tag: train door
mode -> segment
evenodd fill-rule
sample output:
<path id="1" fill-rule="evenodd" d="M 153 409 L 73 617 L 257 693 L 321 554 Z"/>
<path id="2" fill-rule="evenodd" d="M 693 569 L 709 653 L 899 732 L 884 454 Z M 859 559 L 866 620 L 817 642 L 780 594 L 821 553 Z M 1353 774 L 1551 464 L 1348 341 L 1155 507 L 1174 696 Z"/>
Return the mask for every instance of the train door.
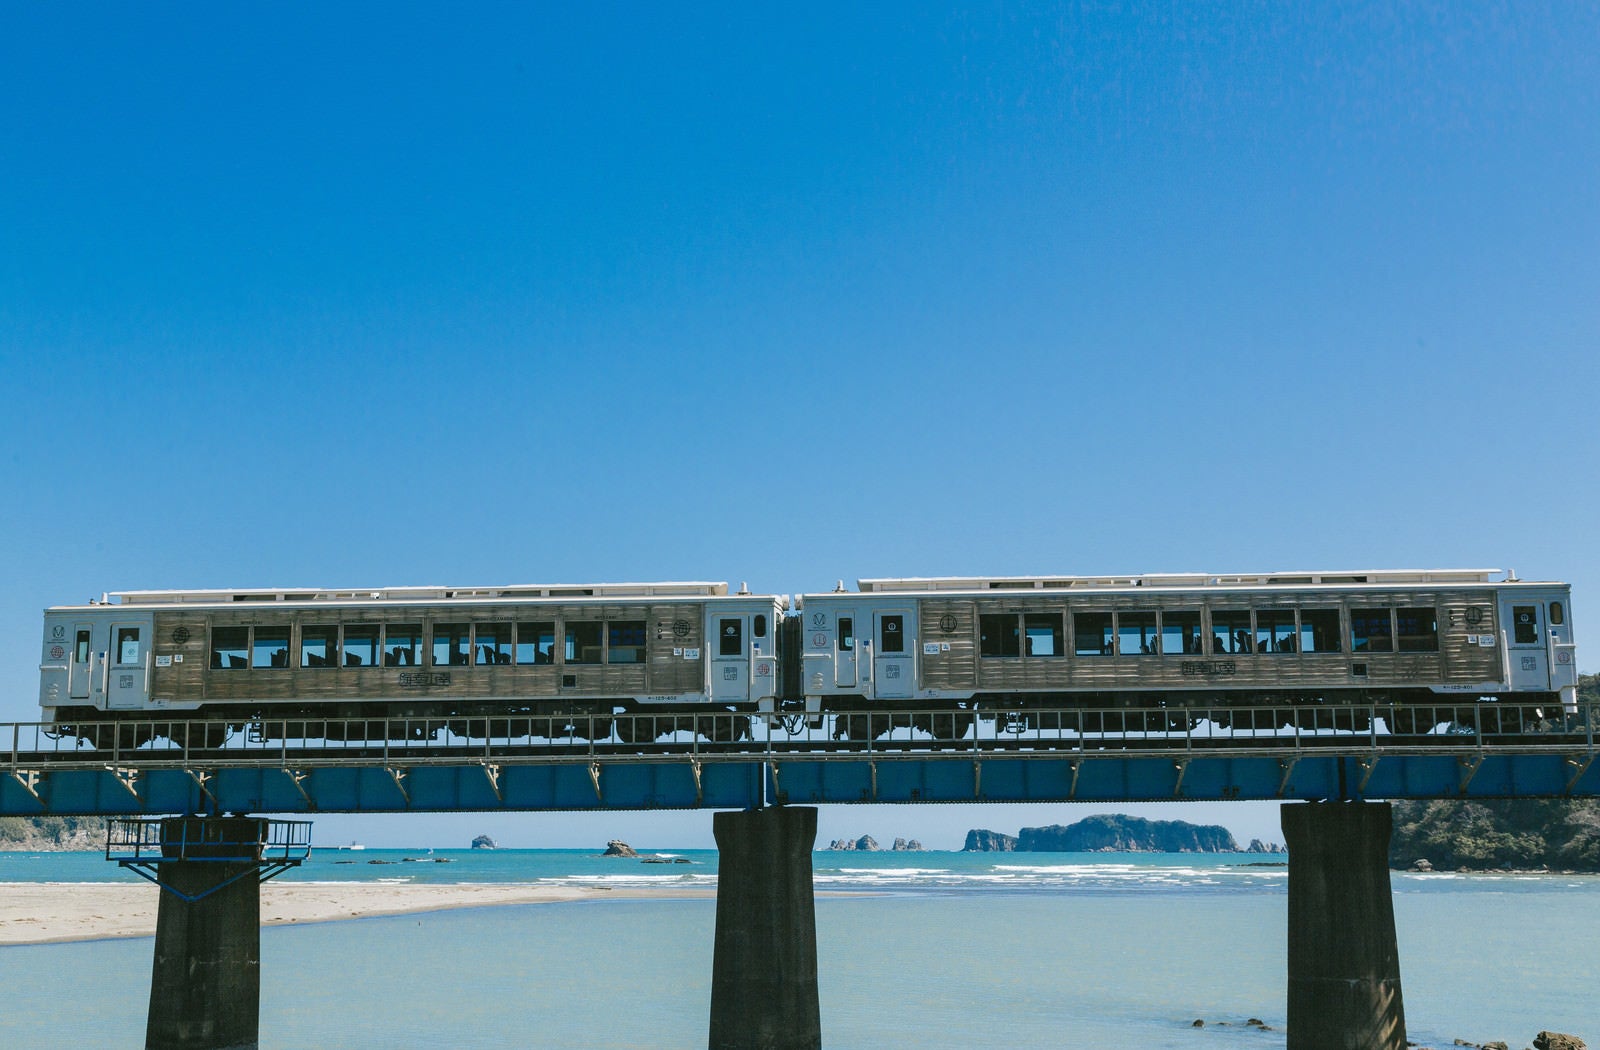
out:
<path id="1" fill-rule="evenodd" d="M 96 655 L 93 645 L 93 626 L 89 623 L 78 623 L 73 626 L 70 642 L 69 673 L 69 698 L 75 701 L 86 701 L 90 699 L 92 689 L 95 683 Z"/>
<path id="2" fill-rule="evenodd" d="M 1577 688 L 1577 666 L 1571 626 L 1568 617 L 1568 599 L 1563 595 L 1545 601 L 1547 633 L 1549 638 L 1550 672 L 1550 685 L 1552 689 L 1562 691 L 1565 699 Z"/>
<path id="3" fill-rule="evenodd" d="M 751 617 L 748 613 L 712 611 L 707 636 L 710 647 L 710 696 L 713 701 L 732 703 L 747 701 L 749 694 L 749 665 Z"/>
<path id="4" fill-rule="evenodd" d="M 1502 594 L 1499 609 L 1502 627 L 1502 637 L 1507 659 L 1506 678 L 1512 691 L 1544 692 L 1551 688 L 1548 652 L 1546 597 L 1522 592 L 1509 595 Z"/>
<path id="5" fill-rule="evenodd" d="M 835 687 L 854 688 L 857 683 L 857 669 L 856 616 L 853 610 L 846 609 L 838 611 L 836 615 L 835 650 Z"/>
<path id="6" fill-rule="evenodd" d="M 153 626 L 148 622 L 132 622 L 114 621 L 110 626 L 110 651 L 104 658 L 109 664 L 106 689 L 106 707 L 111 710 L 135 709 L 145 704 L 150 656 L 148 652 Z"/>
<path id="7" fill-rule="evenodd" d="M 881 699 L 902 699 L 914 696 L 914 620 L 908 610 L 880 610 L 873 613 L 874 636 L 872 677 L 874 681 L 874 697 Z"/>

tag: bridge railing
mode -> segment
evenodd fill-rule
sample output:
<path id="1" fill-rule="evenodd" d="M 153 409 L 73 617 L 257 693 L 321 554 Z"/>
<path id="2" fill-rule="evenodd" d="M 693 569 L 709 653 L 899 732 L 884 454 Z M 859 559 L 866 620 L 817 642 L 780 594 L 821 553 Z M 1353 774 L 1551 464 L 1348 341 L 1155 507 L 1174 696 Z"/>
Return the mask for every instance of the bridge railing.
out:
<path id="1" fill-rule="evenodd" d="M 845 714 L 633 714 L 440 719 L 265 719 L 243 727 L 209 720 L 115 721 L 57 726 L 44 723 L 0 724 L 0 760 L 14 769 L 40 764 L 178 766 L 200 761 L 225 764 L 384 763 L 473 760 L 570 761 L 695 758 L 747 760 L 780 755 L 958 755 L 965 752 L 1175 751 L 1238 752 L 1254 749 L 1491 749 L 1595 751 L 1600 704 L 1566 709 L 1546 705 L 1441 701 L 1430 705 L 1330 705 L 1117 707 L 951 710 L 947 707 Z"/>

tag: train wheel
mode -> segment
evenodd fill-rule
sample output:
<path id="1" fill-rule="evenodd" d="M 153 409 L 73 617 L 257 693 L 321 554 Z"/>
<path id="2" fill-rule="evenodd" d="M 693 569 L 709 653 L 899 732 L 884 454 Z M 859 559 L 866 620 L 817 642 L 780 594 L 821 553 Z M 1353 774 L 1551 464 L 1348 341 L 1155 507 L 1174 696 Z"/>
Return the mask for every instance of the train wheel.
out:
<path id="1" fill-rule="evenodd" d="M 180 747 L 212 749 L 222 746 L 226 742 L 228 734 L 228 726 L 215 724 L 191 725 L 178 724 L 173 726 L 169 738 Z"/>
<path id="2" fill-rule="evenodd" d="M 939 741 L 953 742 L 963 740 L 974 724 L 974 716 L 970 714 L 940 714 L 931 717 L 928 731 Z"/>
<path id="3" fill-rule="evenodd" d="M 126 751 L 135 749 L 152 739 L 153 727 L 125 723 L 120 725 L 110 726 L 103 725 L 94 727 L 90 738 L 96 750 L 111 750 L 115 748 Z"/>
<path id="4" fill-rule="evenodd" d="M 1427 732 L 1432 726 L 1423 724 L 1427 719 L 1412 708 L 1400 704 L 1383 711 L 1384 718 L 1392 734 L 1401 735 L 1414 735 Z"/>
<path id="5" fill-rule="evenodd" d="M 736 714 L 719 714 L 710 716 L 701 716 L 696 721 L 696 731 L 707 739 L 715 742 L 724 743 L 751 738 L 750 717 Z"/>

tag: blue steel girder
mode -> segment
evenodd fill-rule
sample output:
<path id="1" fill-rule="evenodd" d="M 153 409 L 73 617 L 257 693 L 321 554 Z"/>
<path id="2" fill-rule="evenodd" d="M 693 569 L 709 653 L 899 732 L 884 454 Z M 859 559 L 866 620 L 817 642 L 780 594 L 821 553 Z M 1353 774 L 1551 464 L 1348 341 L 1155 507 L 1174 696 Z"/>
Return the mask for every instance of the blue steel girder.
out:
<path id="1" fill-rule="evenodd" d="M 1547 798 L 1600 796 L 1600 766 L 1583 753 L 1513 752 L 1390 754 L 1370 751 L 1273 754 L 1132 754 L 1106 752 L 917 758 L 898 756 L 855 757 L 836 755 L 820 760 L 788 756 L 769 768 L 768 798 L 779 804 L 965 802 L 1106 802 L 1450 798 Z"/>
<path id="2" fill-rule="evenodd" d="M 412 723 L 327 722 L 317 738 L 292 737 L 293 723 L 262 723 L 243 734 L 154 726 L 124 741 L 125 726 L 81 727 L 69 734 L 43 723 L 0 724 L 0 815 L 141 815 L 203 813 L 327 813 L 551 810 L 744 809 L 767 804 L 977 802 L 1600 797 L 1600 704 L 1558 711 L 1527 705 L 1446 701 L 1435 707 L 1250 707 L 1226 711 L 1184 708 L 1035 711 L 957 717 L 934 711 L 893 715 L 745 718 L 742 732 L 709 736 L 677 729 L 653 739 L 654 718 L 629 726 L 620 715 L 615 736 L 542 738 L 515 721 L 496 737 L 461 738 L 436 728 L 416 734 Z"/>
<path id="3" fill-rule="evenodd" d="M 139 769 L 131 784 L 111 770 L 79 767 L 46 770 L 33 777 L 31 788 L 15 775 L 0 775 L 0 816 L 137 815 L 199 813 L 352 813 L 691 809 L 696 808 L 741 809 L 762 805 L 762 769 L 759 762 L 526 763 L 488 769 L 484 763 L 430 764 L 411 767 L 322 765 L 280 768 L 261 766 L 223 767 L 203 771 L 166 768 Z"/>

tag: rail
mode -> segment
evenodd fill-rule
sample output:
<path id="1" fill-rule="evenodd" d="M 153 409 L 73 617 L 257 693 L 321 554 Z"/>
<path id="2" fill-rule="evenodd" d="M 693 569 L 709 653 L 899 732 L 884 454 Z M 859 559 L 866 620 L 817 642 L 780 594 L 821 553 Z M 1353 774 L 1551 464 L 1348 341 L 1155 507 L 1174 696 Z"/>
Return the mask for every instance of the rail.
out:
<path id="1" fill-rule="evenodd" d="M 0 770 L 192 768 L 455 765 L 471 761 L 520 764 L 776 761 L 780 759 L 959 759 L 992 754 L 1054 756 L 1127 752 L 1130 756 L 1284 754 L 1336 751 L 1398 754 L 1554 752 L 1594 756 L 1600 703 L 1566 709 L 1490 702 L 1416 705 L 1006 709 L 952 711 L 948 708 L 821 715 L 639 714 L 450 719 L 290 719 L 253 722 L 242 731 L 224 722 L 199 720 L 81 723 L 68 732 L 48 723 L 0 723 Z"/>

